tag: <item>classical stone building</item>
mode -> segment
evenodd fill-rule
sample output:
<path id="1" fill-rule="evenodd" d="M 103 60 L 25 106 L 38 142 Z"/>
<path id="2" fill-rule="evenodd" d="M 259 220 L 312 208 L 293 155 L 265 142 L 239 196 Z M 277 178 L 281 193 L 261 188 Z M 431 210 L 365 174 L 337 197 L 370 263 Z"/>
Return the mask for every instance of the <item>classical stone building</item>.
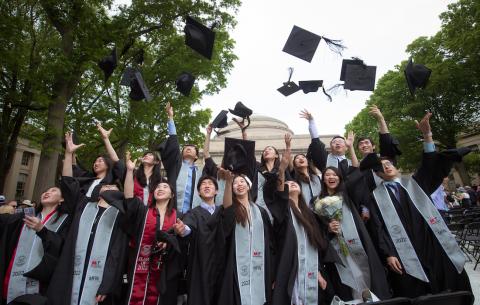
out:
<path id="1" fill-rule="evenodd" d="M 306 133 L 295 135 L 286 123 L 274 118 L 255 114 L 251 116 L 251 123 L 247 130 L 247 136 L 249 140 L 255 140 L 255 152 L 257 160 L 260 160 L 261 155 L 265 147 L 270 145 L 275 147 L 281 152 L 285 149 L 284 136 L 287 133 L 293 135 L 292 140 L 292 155 L 306 152 L 311 141 L 311 137 L 308 133 L 308 124 L 305 120 L 305 129 Z M 223 156 L 224 148 L 224 137 L 241 138 L 241 132 L 238 126 L 234 121 L 230 121 L 227 127 L 220 130 L 224 133 L 219 136 L 215 135 L 212 139 L 210 145 L 210 154 L 217 164 L 220 164 Z M 321 135 L 320 138 L 324 143 L 328 143 L 334 135 Z"/>

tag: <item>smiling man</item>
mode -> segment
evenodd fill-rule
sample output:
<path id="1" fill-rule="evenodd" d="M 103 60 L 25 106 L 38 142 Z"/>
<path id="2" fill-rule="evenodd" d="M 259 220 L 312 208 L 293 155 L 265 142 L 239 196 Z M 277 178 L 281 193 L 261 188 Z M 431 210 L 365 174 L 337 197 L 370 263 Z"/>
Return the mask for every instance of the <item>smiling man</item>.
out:
<path id="1" fill-rule="evenodd" d="M 455 150 L 436 153 L 429 121 L 431 113 L 427 113 L 416 127 L 423 133 L 424 141 L 424 150 L 422 163 L 413 176 L 403 176 L 390 159 L 386 158 L 381 158 L 375 153 L 370 154 L 362 160 L 361 168 L 367 169 L 366 174 L 367 184 L 372 193 L 373 204 L 371 212 L 377 216 L 381 223 L 378 227 L 378 236 L 385 236 L 379 243 L 379 254 L 390 271 L 389 276 L 389 281 L 395 297 L 415 297 L 431 293 L 437 293 L 448 290 L 452 291 L 471 290 L 469 279 L 464 269 L 465 257 L 456 241 L 428 196 L 440 185 L 453 166 L 453 161 L 460 161 L 462 154 Z"/>
<path id="2" fill-rule="evenodd" d="M 215 198 L 218 192 L 218 185 L 216 179 L 210 176 L 202 176 L 197 185 L 197 190 L 202 201 L 200 205 L 192 209 L 184 216 L 183 221 L 178 220 L 174 227 L 176 234 L 183 237 L 189 244 L 188 262 L 187 267 L 187 293 L 188 295 L 187 304 L 205 305 L 216 304 L 216 300 L 218 293 L 218 287 L 217 287 L 219 272 L 219 257 L 215 254 L 219 253 L 218 248 L 220 246 L 216 241 L 220 207 L 215 205 Z"/>
<path id="3" fill-rule="evenodd" d="M 202 170 L 195 165 L 195 162 L 198 158 L 198 148 L 192 144 L 186 144 L 181 151 L 174 121 L 174 116 L 173 107 L 167 102 L 166 110 L 168 118 L 168 122 L 167 126 L 169 136 L 166 142 L 165 147 L 161 152 L 162 162 L 166 170 L 168 179 L 172 184 L 175 189 L 177 201 L 176 209 L 180 212 L 184 213 L 200 204 L 200 199 L 198 196 L 195 186 L 198 182 L 201 175 Z"/>

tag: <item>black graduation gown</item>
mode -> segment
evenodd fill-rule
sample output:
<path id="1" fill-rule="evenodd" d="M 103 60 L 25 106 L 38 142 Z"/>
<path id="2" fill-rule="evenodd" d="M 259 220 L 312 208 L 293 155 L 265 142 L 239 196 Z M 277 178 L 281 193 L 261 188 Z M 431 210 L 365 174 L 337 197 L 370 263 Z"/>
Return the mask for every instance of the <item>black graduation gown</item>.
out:
<path id="1" fill-rule="evenodd" d="M 233 205 L 225 209 L 222 206 L 220 212 L 221 213 L 220 224 L 222 237 L 219 242 L 219 251 L 221 251 L 219 258 L 219 263 L 221 267 L 220 276 L 221 277 L 220 292 L 217 304 L 222 305 L 226 304 L 233 305 L 241 305 L 241 301 L 236 266 L 235 235 L 235 209 Z M 272 255 L 274 250 L 273 245 L 273 233 L 267 212 L 261 206 L 259 208 L 261 212 L 264 225 L 265 257 L 265 290 L 266 304 L 271 304 L 272 286 L 272 279 L 275 278 L 273 267 L 274 263 Z"/>
<path id="2" fill-rule="evenodd" d="M 294 286 L 298 270 L 298 246 L 296 234 L 293 224 L 289 205 L 288 188 L 287 185 L 283 192 L 274 191 L 273 200 L 266 203 L 273 217 L 273 227 L 275 239 L 275 243 L 277 247 L 275 268 L 276 272 L 274 288 L 272 296 L 272 304 L 279 305 L 290 305 Z M 319 270 L 324 278 L 329 281 L 328 275 L 324 272 L 324 258 L 328 261 L 333 261 L 336 259 L 329 246 L 325 236 L 323 236 L 325 240 L 326 248 L 319 250 L 318 257 L 318 262 Z M 334 294 L 331 284 L 328 283 L 325 292 L 319 286 L 318 291 L 318 304 L 330 304 Z M 320 227 L 317 228 L 320 232 Z"/>
<path id="3" fill-rule="evenodd" d="M 125 288 L 125 297 L 122 304 L 128 304 L 132 289 L 134 273 L 136 265 L 137 256 L 144 231 L 144 226 L 149 207 L 148 209 L 138 197 L 125 199 L 124 207 L 126 216 L 122 225 L 123 228 L 133 242 L 135 247 L 127 247 L 128 262 L 126 268 L 127 280 L 128 284 Z M 171 239 L 167 246 L 167 253 L 163 258 L 163 268 L 157 286 L 159 293 L 159 304 L 166 305 L 175 305 L 177 302 L 178 283 L 182 272 L 182 267 L 178 241 L 173 235 L 169 235 Z"/>
<path id="4" fill-rule="evenodd" d="M 70 217 L 68 216 L 56 232 L 51 231 L 44 227 L 41 231 L 37 232 L 37 236 L 41 238 L 44 251 L 44 256 L 38 266 L 25 274 L 32 278 L 40 281 L 40 294 L 44 295 L 49 285 L 50 280 L 61 252 L 62 246 L 70 224 Z M 0 226 L 2 230 L 0 238 L 0 292 L 2 296 L 0 300 L 4 298 L 3 291 L 4 279 L 11 260 L 13 253 L 16 248 L 24 222 L 24 214 L 0 214 Z"/>
<path id="5" fill-rule="evenodd" d="M 350 209 L 362 244 L 368 258 L 368 262 L 370 270 L 370 281 L 369 286 L 371 291 L 382 300 L 391 298 L 390 288 L 388 284 L 386 270 L 381 261 L 370 236 L 354 205 L 347 194 L 343 193 L 343 199 Z M 334 262 L 328 262 L 325 267 L 334 287 L 335 293 L 337 295 L 344 300 L 349 300 L 353 299 L 351 292 L 351 288 L 342 283 Z M 325 232 L 328 232 L 328 221 L 322 217 L 320 217 L 324 225 Z M 331 233 L 327 233 L 330 239 L 335 237 L 335 235 Z M 339 256 L 335 253 L 337 257 Z"/>
<path id="6" fill-rule="evenodd" d="M 314 166 L 318 169 L 323 173 L 327 166 L 326 167 L 328 157 L 328 153 L 323 142 L 318 138 L 313 138 L 309 146 L 307 153 L 307 158 L 313 162 Z M 339 164 L 338 168 L 342 177 L 346 178 L 354 168 L 348 165 L 347 160 L 344 160 L 345 163 Z"/>
<path id="7" fill-rule="evenodd" d="M 80 218 L 84 209 L 90 200 L 81 193 L 79 183 L 75 178 L 69 177 L 62 177 L 61 184 L 62 192 L 65 202 L 75 202 L 76 206 L 75 211 L 70 229 L 65 239 L 65 243 L 56 268 L 51 280 L 47 293 L 50 305 L 61 305 L 70 304 L 71 300 L 75 254 L 76 243 L 78 234 L 88 234 L 88 232 L 79 232 Z M 115 222 L 108 250 L 101 284 L 98 289 L 97 295 L 106 295 L 107 297 L 102 304 L 121 304 L 122 280 L 122 266 L 124 266 L 126 258 L 125 251 L 128 245 L 128 238 L 126 234 L 122 229 L 121 225 L 124 221 L 125 215 L 120 211 Z"/>
<path id="8" fill-rule="evenodd" d="M 389 272 L 389 280 L 392 287 L 394 296 L 415 297 L 429 293 L 438 293 L 449 290 L 454 291 L 466 290 L 471 291 L 470 281 L 464 269 L 460 275 L 456 270 L 428 225 L 414 205 L 404 189 L 400 187 L 400 202 L 387 187 L 388 192 L 401 221 L 430 282 L 425 283 L 405 273 L 400 275 L 392 271 Z M 451 169 L 452 163 L 445 160 L 436 152 L 423 153 L 422 163 L 413 177 L 426 194 L 431 194 L 442 182 L 443 178 Z M 386 257 L 392 256 L 399 257 L 386 228 L 378 206 L 374 204 L 371 212 L 377 215 L 382 227 L 378 228 L 382 240 L 379 244 L 379 252 L 386 264 Z M 375 183 L 372 174 L 370 170 L 366 174 L 368 186 L 372 192 L 375 188 Z"/>
<path id="9" fill-rule="evenodd" d="M 198 305 L 212 305 L 216 303 L 220 289 L 220 268 L 219 264 L 220 258 L 220 252 L 216 247 L 222 247 L 219 242 L 219 226 L 221 214 L 221 208 L 217 206 L 213 215 L 209 212 L 200 206 L 189 211 L 184 215 L 183 220 L 184 224 L 189 226 L 191 232 L 187 237 L 183 238 L 188 245 L 187 264 L 187 304 Z"/>
<path id="10" fill-rule="evenodd" d="M 95 174 L 93 172 L 86 170 L 82 167 L 78 165 L 72 165 L 73 175 L 77 180 L 79 184 L 79 189 L 82 194 L 86 194 L 91 185 L 93 181 L 97 179 Z M 106 184 L 111 184 L 118 180 L 123 181 L 126 170 L 125 166 L 123 162 L 116 162 L 112 167 L 112 168 L 108 170 L 106 175 L 92 193 L 92 197 L 96 197 L 94 193 L 98 194 L 100 186 Z"/>

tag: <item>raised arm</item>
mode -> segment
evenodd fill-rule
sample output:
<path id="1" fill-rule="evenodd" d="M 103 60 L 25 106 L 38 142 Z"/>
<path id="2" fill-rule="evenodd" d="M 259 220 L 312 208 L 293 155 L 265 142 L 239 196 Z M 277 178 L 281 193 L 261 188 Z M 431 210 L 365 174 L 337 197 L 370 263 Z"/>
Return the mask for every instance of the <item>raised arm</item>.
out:
<path id="1" fill-rule="evenodd" d="M 383 115 L 380 110 L 376 105 L 372 105 L 369 109 L 369 114 L 373 116 L 377 121 L 378 126 L 380 135 L 381 134 L 384 134 L 389 133 L 388 127 L 384 118 Z"/>
<path id="2" fill-rule="evenodd" d="M 99 132 L 103 141 L 108 154 L 110 158 L 113 162 L 115 162 L 119 161 L 119 158 L 110 141 L 109 137 L 112 131 L 112 128 L 108 129 L 110 130 L 105 130 L 102 126 L 100 122 L 99 121 L 96 125 Z"/>
<path id="3" fill-rule="evenodd" d="M 245 125 L 244 120 L 241 121 L 236 118 L 233 118 L 233 121 L 236 122 L 240 129 L 241 129 L 242 137 L 243 140 L 247 140 L 247 136 L 246 129 Z"/>
<path id="4" fill-rule="evenodd" d="M 349 151 L 350 157 L 352 162 L 352 166 L 358 168 L 359 166 L 359 162 L 355 152 L 354 145 L 355 135 L 353 131 L 349 131 L 348 134 L 346 141 L 346 145 Z"/>
<path id="5" fill-rule="evenodd" d="M 71 132 L 67 132 L 65 135 L 65 144 L 66 142 L 65 151 L 65 155 L 64 159 L 62 172 L 62 176 L 71 177 L 73 177 L 73 172 L 72 168 L 73 156 L 76 150 L 81 147 L 85 145 L 84 143 L 77 145 L 73 143 L 72 134 Z"/>
<path id="6" fill-rule="evenodd" d="M 182 159 L 178 138 L 176 134 L 176 129 L 173 118 L 174 118 L 173 107 L 168 102 L 166 106 L 166 111 L 168 119 L 167 126 L 169 136 L 166 142 L 165 147 L 161 152 L 162 162 L 166 170 L 168 179 L 174 184 L 180 170 Z"/>
<path id="7" fill-rule="evenodd" d="M 134 197 L 134 183 L 133 174 L 135 167 L 135 163 L 131 160 L 131 156 L 129 152 L 127 152 L 125 160 L 126 164 L 126 174 L 124 184 L 124 193 L 125 199 L 129 199 Z"/>
<path id="8" fill-rule="evenodd" d="M 221 175 L 225 177 L 225 185 L 223 203 L 223 208 L 227 208 L 231 206 L 233 202 L 232 194 L 233 174 L 229 171 L 222 168 L 218 168 Z"/>
<path id="9" fill-rule="evenodd" d="M 210 141 L 212 130 L 213 129 L 211 124 L 209 124 L 206 129 L 206 133 L 205 137 L 203 150 L 204 158 L 205 159 L 210 158 L 209 150 L 210 148 Z"/>
<path id="10" fill-rule="evenodd" d="M 304 109 L 304 110 L 300 112 L 300 117 L 308 120 L 309 126 L 309 132 L 311 136 L 312 140 L 310 145 L 308 149 L 307 156 L 313 163 L 321 172 L 325 169 L 326 165 L 327 156 L 328 154 L 325 148 L 325 144 L 319 140 L 319 136 L 314 119 L 312 115 L 308 110 Z"/>
<path id="11" fill-rule="evenodd" d="M 285 134 L 284 138 L 286 146 L 285 152 L 282 156 L 281 161 L 279 166 L 278 177 L 277 186 L 277 190 L 281 192 L 284 191 L 285 185 L 285 172 L 289 165 L 291 157 L 291 144 L 292 136 L 289 134 Z"/>

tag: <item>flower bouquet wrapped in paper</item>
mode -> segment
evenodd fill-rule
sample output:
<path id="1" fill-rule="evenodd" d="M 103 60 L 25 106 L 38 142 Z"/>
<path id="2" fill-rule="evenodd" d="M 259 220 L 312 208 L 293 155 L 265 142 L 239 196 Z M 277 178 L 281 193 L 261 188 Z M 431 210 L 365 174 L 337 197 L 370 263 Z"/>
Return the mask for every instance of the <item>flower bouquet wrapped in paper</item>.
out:
<path id="1" fill-rule="evenodd" d="M 336 196 L 329 196 L 322 198 L 318 198 L 315 200 L 314 207 L 315 213 L 325 218 L 329 221 L 335 220 L 341 223 L 343 215 L 342 208 L 343 200 L 341 196 L 334 195 Z M 346 256 L 349 254 L 348 249 L 345 241 L 340 230 L 336 235 L 339 244 L 341 252 Z"/>

